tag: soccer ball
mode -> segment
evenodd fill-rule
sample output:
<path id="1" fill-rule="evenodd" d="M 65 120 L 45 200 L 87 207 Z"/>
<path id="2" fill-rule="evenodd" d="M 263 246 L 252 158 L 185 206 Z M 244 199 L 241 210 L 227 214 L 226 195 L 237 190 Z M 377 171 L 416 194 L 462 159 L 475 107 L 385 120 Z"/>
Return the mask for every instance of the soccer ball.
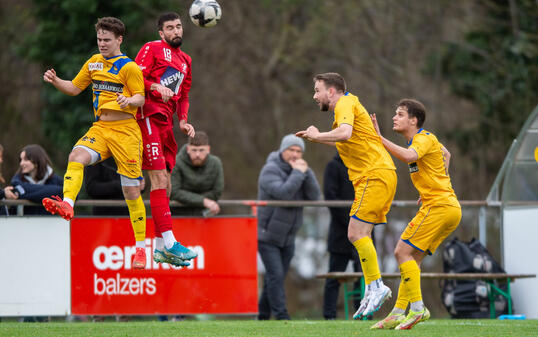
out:
<path id="1" fill-rule="evenodd" d="M 192 4 L 189 10 L 189 15 L 191 19 L 194 24 L 200 27 L 210 27 L 215 26 L 220 19 L 222 12 L 219 4 L 214 0 L 195 0 Z"/>

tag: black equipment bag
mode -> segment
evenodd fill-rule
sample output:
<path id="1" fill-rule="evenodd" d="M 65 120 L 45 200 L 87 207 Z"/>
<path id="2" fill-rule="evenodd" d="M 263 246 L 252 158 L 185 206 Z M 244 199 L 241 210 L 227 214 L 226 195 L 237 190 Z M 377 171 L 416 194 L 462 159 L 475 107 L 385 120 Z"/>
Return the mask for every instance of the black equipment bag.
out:
<path id="1" fill-rule="evenodd" d="M 442 301 L 452 318 L 488 318 L 490 314 L 489 310 L 488 285 L 485 281 L 479 280 L 443 280 L 442 285 Z M 455 238 L 445 246 L 443 253 L 443 268 L 445 273 L 506 273 L 503 269 L 482 244 L 474 238 L 470 242 L 466 243 Z M 502 314 L 507 313 L 507 299 L 500 295 L 495 296 L 495 307 L 497 316 Z M 494 284 L 502 290 L 506 292 L 506 284 L 495 280 Z"/>

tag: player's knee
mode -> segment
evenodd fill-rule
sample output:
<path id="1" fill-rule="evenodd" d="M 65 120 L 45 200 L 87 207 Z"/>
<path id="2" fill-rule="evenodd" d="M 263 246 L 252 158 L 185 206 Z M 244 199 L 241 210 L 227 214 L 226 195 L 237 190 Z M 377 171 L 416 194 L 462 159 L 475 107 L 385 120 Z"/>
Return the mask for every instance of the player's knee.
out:
<path id="1" fill-rule="evenodd" d="M 70 162 L 75 162 L 80 163 L 86 166 L 90 164 L 91 160 L 91 156 L 89 152 L 84 149 L 80 147 L 75 147 L 71 152 L 69 155 L 68 160 Z"/>

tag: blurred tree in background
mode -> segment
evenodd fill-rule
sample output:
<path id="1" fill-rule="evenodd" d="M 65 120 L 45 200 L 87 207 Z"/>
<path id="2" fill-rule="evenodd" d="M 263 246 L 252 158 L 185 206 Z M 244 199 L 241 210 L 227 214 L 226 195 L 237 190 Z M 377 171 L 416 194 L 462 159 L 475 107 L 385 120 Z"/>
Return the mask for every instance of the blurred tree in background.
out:
<path id="1" fill-rule="evenodd" d="M 481 181 L 488 173 L 498 169 L 513 139 L 517 137 L 521 127 L 538 102 L 538 3 L 534 0 L 489 0 L 478 2 L 477 9 L 483 14 L 466 34 L 463 40 L 448 43 L 442 58 L 442 72 L 456 94 L 473 102 L 481 112 L 460 128 L 442 132 L 450 139 L 455 140 L 459 148 L 470 157 Z"/>
<path id="2" fill-rule="evenodd" d="M 4 175 L 8 177 L 16 170 L 18 150 L 28 143 L 40 143 L 48 150 L 58 171 L 64 168 L 69 149 L 94 120 L 89 89 L 77 97 L 67 97 L 42 81 L 45 68 L 54 67 L 61 78 L 72 79 L 88 57 L 97 52 L 94 25 L 98 17 L 115 16 L 123 20 L 128 30 L 121 49 L 133 59 L 144 42 L 158 38 L 155 21 L 161 12 L 172 10 L 183 16 L 184 42 L 182 48 L 193 58 L 193 81 L 189 119 L 197 129 L 207 131 L 212 141 L 212 151 L 223 159 L 226 185 L 224 198 L 255 198 L 258 173 L 270 152 L 277 148 L 282 137 L 313 124 L 324 130 L 330 129 L 332 114 L 319 111 L 312 99 L 312 76 L 318 72 L 339 71 L 346 79 L 350 91 L 356 94 L 369 112 L 377 114 L 384 135 L 403 146 L 404 140 L 391 129 L 395 102 L 404 97 L 414 97 L 424 102 L 429 112 L 425 127 L 438 135 L 453 154 L 451 174 L 454 187 L 460 199 L 477 199 L 485 197 L 512 140 L 537 101 L 537 23 L 536 2 L 531 0 L 468 1 L 464 0 L 411 1 L 389 0 L 261 0 L 243 1 L 219 0 L 224 16 L 216 27 L 205 29 L 194 26 L 188 18 L 189 0 L 116 1 L 90 0 L 5 0 L 0 3 L 0 40 L 5 47 L 0 54 L 5 69 L 0 73 L 2 102 L 0 124 L 3 128 L 0 141 L 6 147 Z M 334 148 L 318 144 L 307 144 L 305 157 L 320 179 L 326 163 L 334 154 Z M 407 174 L 400 174 L 396 199 L 412 199 L 418 197 Z M 176 137 L 180 146 L 187 141 L 175 128 Z M 407 172 L 404 165 L 396 161 L 399 172 Z"/>

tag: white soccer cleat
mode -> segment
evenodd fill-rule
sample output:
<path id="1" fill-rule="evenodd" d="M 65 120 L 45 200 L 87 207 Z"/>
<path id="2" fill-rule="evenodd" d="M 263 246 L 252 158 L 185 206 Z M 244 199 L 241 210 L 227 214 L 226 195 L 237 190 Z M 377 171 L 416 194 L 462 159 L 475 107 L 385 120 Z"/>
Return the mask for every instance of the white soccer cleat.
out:
<path id="1" fill-rule="evenodd" d="M 353 314 L 353 319 L 358 319 L 362 318 L 363 314 L 366 309 L 368 305 L 369 299 L 369 294 L 371 294 L 367 291 L 368 292 L 365 292 L 364 296 L 361 300 L 360 305 L 358 309 L 354 315 Z"/>
<path id="2" fill-rule="evenodd" d="M 379 309 L 386 300 L 392 296 L 392 292 L 390 288 L 384 285 L 379 288 L 370 290 L 369 302 L 367 307 L 362 314 L 364 316 L 370 315 L 379 310 Z"/>

